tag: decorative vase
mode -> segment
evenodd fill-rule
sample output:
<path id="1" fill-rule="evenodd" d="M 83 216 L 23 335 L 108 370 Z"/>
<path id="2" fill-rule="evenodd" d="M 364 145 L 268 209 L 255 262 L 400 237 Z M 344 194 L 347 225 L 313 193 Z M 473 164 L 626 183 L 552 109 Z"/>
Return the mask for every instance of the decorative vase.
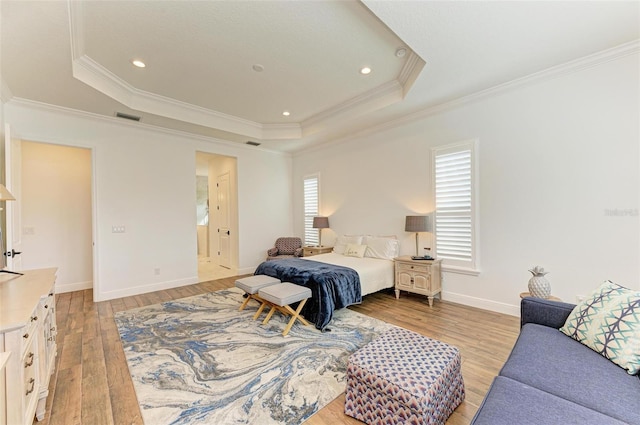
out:
<path id="1" fill-rule="evenodd" d="M 533 275 L 530 279 L 528 283 L 529 292 L 533 297 L 544 298 L 548 298 L 551 294 L 551 287 L 549 282 L 544 276 L 549 272 L 545 272 L 543 267 L 536 266 L 532 269 L 528 271 Z"/>

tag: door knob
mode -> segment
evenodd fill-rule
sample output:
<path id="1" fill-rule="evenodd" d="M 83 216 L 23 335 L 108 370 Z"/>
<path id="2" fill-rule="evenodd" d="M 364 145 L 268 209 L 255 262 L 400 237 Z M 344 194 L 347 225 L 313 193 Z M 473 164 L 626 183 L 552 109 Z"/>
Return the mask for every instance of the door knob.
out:
<path id="1" fill-rule="evenodd" d="M 14 256 L 18 255 L 22 253 L 14 250 L 15 249 L 10 249 L 12 250 L 4 253 L 6 254 L 3 254 L 8 257 L 16 257 Z"/>

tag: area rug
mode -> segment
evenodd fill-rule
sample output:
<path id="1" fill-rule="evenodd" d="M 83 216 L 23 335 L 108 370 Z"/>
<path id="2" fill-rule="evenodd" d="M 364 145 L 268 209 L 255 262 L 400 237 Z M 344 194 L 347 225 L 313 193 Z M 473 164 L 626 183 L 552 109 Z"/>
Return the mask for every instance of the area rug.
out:
<path id="1" fill-rule="evenodd" d="M 148 425 L 192 424 L 280 424 L 293 425 L 300 424 L 345 391 L 345 375 L 348 356 L 393 326 L 347 309 L 337 310 L 327 332 L 321 332 L 314 327 L 296 323 L 286 338 L 281 335 L 287 320 L 277 312 L 266 326 L 252 319 L 259 303 L 252 301 L 242 313 L 238 311 L 243 292 L 234 288 L 116 313 L 115 318 L 144 422 Z"/>

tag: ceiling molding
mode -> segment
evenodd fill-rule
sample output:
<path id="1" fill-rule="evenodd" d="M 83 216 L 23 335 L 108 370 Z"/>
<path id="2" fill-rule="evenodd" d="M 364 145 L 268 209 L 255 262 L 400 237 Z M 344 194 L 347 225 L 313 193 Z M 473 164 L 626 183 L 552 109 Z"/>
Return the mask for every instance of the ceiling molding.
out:
<path id="1" fill-rule="evenodd" d="M 410 51 L 410 55 L 402 69 L 398 78 L 399 83 L 403 86 L 403 97 L 404 98 L 421 72 L 424 67 L 426 62 L 415 53 L 412 51 Z"/>
<path id="2" fill-rule="evenodd" d="M 431 106 L 393 120 L 387 121 L 341 138 L 336 139 L 294 152 L 294 156 L 322 150 L 326 148 L 351 141 L 368 135 L 382 132 L 423 119 L 435 114 L 460 107 L 497 95 L 513 90 L 549 80 L 568 74 L 577 72 L 634 54 L 640 54 L 640 39 L 639 39 L 611 48 L 531 74 L 475 93 L 440 104 Z"/>
<path id="3" fill-rule="evenodd" d="M 83 13 L 83 3 L 68 0 L 68 4 L 72 60 L 72 71 L 73 77 L 128 107 L 135 110 L 225 131 L 260 140 L 293 140 L 315 133 L 338 121 L 343 121 L 384 107 L 402 100 L 426 64 L 417 54 L 409 49 L 409 56 L 396 80 L 393 80 L 308 118 L 299 123 L 279 124 L 264 124 L 223 113 L 138 89 L 113 73 L 87 55 L 85 51 Z"/>
<path id="4" fill-rule="evenodd" d="M 68 116 L 73 118 L 96 121 L 150 132 L 184 138 L 196 141 L 219 144 L 236 149 L 249 150 L 253 151 L 258 150 L 272 153 L 284 156 L 291 156 L 289 152 L 284 152 L 267 148 L 263 146 L 257 147 L 208 136 L 200 135 L 188 132 L 137 122 L 125 120 L 118 118 L 90 112 L 44 103 L 23 98 L 13 97 L 9 105 L 17 107 L 36 110 Z M 34 139 L 21 130 L 21 136 L 27 139 Z M 65 140 L 63 144 L 69 144 L 69 140 Z M 57 140 L 51 139 L 47 141 L 54 142 Z M 45 140 L 33 140 L 43 142 Z"/>
<path id="5" fill-rule="evenodd" d="M 303 121 L 302 124 L 303 136 L 307 136 L 323 129 L 329 122 L 334 123 L 356 117 L 366 113 L 374 111 L 402 100 L 403 98 L 403 87 L 397 80 L 393 80 L 361 95 L 353 98 L 315 115 Z"/>

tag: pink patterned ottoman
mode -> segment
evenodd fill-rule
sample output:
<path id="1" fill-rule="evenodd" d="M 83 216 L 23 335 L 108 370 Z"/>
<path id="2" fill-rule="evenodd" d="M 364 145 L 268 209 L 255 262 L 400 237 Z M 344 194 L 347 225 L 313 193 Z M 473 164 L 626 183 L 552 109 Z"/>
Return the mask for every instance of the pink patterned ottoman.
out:
<path id="1" fill-rule="evenodd" d="M 458 405 L 464 400 L 465 394 L 463 378 L 461 374 L 461 359 L 458 349 L 445 343 L 432 339 L 402 328 L 394 328 L 368 344 L 350 356 L 348 362 L 345 413 L 370 425 L 375 424 L 443 424 Z"/>

